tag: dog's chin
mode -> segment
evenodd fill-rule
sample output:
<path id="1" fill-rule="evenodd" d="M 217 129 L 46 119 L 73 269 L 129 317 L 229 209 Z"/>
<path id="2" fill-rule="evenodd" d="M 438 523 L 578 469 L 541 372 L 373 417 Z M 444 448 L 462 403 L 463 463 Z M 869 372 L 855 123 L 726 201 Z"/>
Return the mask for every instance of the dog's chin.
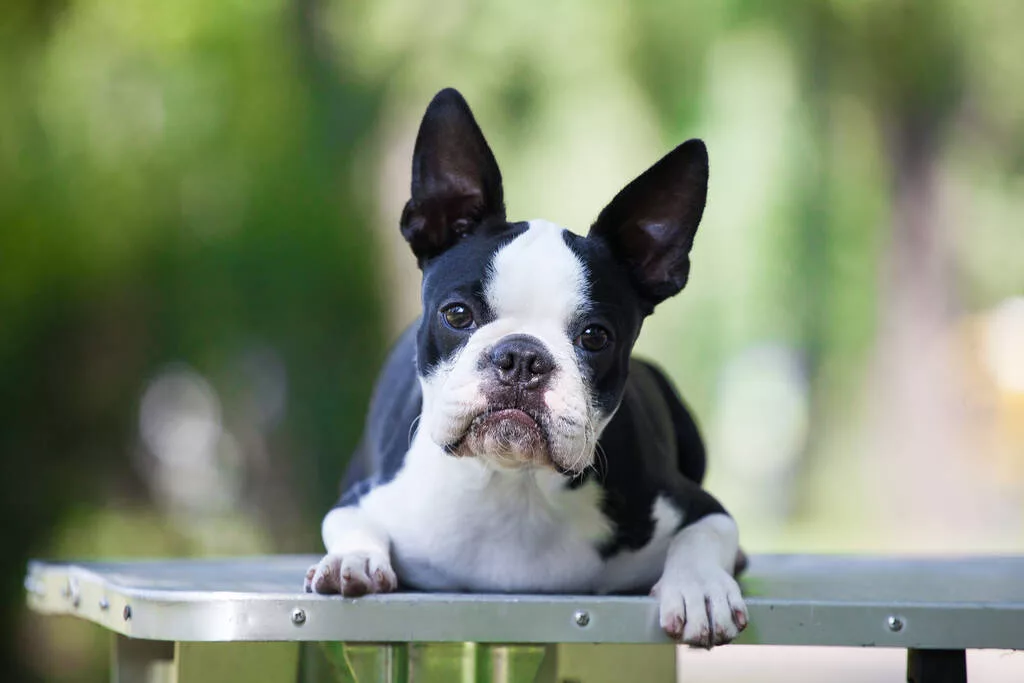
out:
<path id="1" fill-rule="evenodd" d="M 547 437 L 544 430 L 536 419 L 524 411 L 516 408 L 484 412 L 473 419 L 463 437 L 447 450 L 454 455 L 462 457 L 471 456 L 503 469 L 520 469 L 526 467 L 554 467 Z"/>

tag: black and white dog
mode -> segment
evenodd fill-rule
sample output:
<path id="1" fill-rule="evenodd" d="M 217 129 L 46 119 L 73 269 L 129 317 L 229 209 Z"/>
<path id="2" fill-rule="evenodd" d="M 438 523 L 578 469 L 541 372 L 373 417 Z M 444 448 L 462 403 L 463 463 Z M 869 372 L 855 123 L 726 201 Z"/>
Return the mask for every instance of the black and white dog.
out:
<path id="1" fill-rule="evenodd" d="M 401 217 L 401 230 L 422 268 L 422 317 L 399 339 L 383 370 L 372 401 L 363 440 L 349 468 L 340 502 L 324 518 L 321 532 L 328 554 L 306 574 L 306 591 L 354 596 L 409 588 L 433 591 L 608 593 L 652 592 L 660 601 L 660 624 L 674 639 L 705 647 L 730 641 L 747 625 L 747 611 L 734 575 L 742 561 L 735 522 L 701 486 L 706 456 L 696 425 L 665 376 L 653 366 L 630 356 L 643 322 L 658 303 L 680 291 L 688 280 L 690 250 L 705 204 L 709 164 L 704 143 L 695 139 L 680 145 L 620 192 L 600 214 L 585 239 L 546 221 L 508 222 L 499 168 L 465 100 L 453 89 L 438 93 L 426 110 L 415 145 L 410 199 Z"/>

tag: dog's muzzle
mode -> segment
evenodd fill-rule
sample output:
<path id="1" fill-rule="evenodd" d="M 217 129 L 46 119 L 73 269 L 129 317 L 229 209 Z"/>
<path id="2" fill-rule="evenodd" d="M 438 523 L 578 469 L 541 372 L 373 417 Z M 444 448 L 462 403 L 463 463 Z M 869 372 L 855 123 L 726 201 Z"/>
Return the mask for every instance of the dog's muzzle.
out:
<path id="1" fill-rule="evenodd" d="M 448 451 L 456 455 L 483 457 L 501 466 L 518 467 L 529 465 L 551 466 L 552 462 L 546 424 L 549 419 L 549 409 L 545 403 L 544 396 L 556 368 L 554 357 L 539 339 L 526 334 L 514 334 L 503 338 L 481 354 L 480 369 L 485 376 L 481 388 L 488 408 L 472 420 L 464 437 Z"/>

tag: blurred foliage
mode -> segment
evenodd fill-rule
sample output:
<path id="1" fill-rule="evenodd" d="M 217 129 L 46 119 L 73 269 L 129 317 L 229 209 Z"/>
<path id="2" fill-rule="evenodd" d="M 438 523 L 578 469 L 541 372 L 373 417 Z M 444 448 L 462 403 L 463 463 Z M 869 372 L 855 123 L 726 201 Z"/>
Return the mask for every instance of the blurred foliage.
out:
<path id="1" fill-rule="evenodd" d="M 279 0 L 149 3 L 102 0 L 8 0 L 0 9 L 0 472 L 6 551 L 0 564 L 0 679 L 101 680 L 105 654 L 98 629 L 23 616 L 21 580 L 28 556 L 90 557 L 318 550 L 318 523 L 358 434 L 370 384 L 388 341 L 418 307 L 416 270 L 395 228 L 407 189 L 412 141 L 422 108 L 436 89 L 453 84 L 466 94 L 501 163 L 512 218 L 546 217 L 580 232 L 624 183 L 686 137 L 707 139 L 712 169 L 709 205 L 696 243 L 692 284 L 649 322 L 639 348 L 667 367 L 700 418 L 711 448 L 711 487 L 738 516 L 749 548 L 1019 547 L 1024 506 L 1024 388 L 1017 382 L 1018 298 L 1024 291 L 1024 102 L 1020 45 L 1024 6 L 1010 0 L 822 0 L 593 3 L 584 0 L 467 2 Z M 145 402 L 169 387 L 181 434 L 147 427 Z M 211 462 L 170 463 L 153 439 L 211 438 L 200 450 Z"/>
<path id="2" fill-rule="evenodd" d="M 28 555 L 50 555 L 54 530 L 71 515 L 90 520 L 92 506 L 118 507 L 135 517 L 151 505 L 148 482 L 136 456 L 138 400 L 149 378 L 170 362 L 189 364 L 222 391 L 225 423 L 243 421 L 247 405 L 231 398 L 245 393 L 244 360 L 253 350 L 272 349 L 287 369 L 288 403 L 285 419 L 260 435 L 271 457 L 248 469 L 240 507 L 269 533 L 272 543 L 247 550 L 309 549 L 318 543 L 314 519 L 334 498 L 345 456 L 356 440 L 375 365 L 383 355 L 383 298 L 377 291 L 365 194 L 372 180 L 356 166 L 357 148 L 374 119 L 380 88 L 349 78 L 320 40 L 316 4 L 182 2 L 160 5 L 86 1 L 49 5 L 30 0 L 5 4 L 0 121 L 0 382 L 0 444 L 6 550 L 3 556 L 3 663 L 13 663 L 18 622 L 10 614 L 23 602 L 20 581 Z M 144 555 L 163 545 L 166 552 L 199 553 L 195 543 L 147 543 L 154 533 L 175 536 L 166 523 L 141 524 L 136 532 L 119 523 L 121 543 L 72 543 L 75 555 Z M 231 544 L 212 544 L 205 552 L 221 552 Z M 3 680 L 24 680 L 24 671 Z M 217 524 L 202 518 L 189 524 Z"/>

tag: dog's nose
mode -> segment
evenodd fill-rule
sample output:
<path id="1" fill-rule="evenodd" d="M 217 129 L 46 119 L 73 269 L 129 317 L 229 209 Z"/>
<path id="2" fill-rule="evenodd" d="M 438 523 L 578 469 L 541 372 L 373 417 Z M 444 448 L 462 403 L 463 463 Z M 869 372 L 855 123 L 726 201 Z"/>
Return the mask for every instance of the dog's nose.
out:
<path id="1" fill-rule="evenodd" d="M 539 339 L 528 335 L 510 335 L 497 343 L 490 351 L 488 355 L 490 362 L 496 370 L 499 380 L 503 383 L 511 385 L 524 385 L 528 388 L 537 388 L 554 369 L 554 358 Z"/>

